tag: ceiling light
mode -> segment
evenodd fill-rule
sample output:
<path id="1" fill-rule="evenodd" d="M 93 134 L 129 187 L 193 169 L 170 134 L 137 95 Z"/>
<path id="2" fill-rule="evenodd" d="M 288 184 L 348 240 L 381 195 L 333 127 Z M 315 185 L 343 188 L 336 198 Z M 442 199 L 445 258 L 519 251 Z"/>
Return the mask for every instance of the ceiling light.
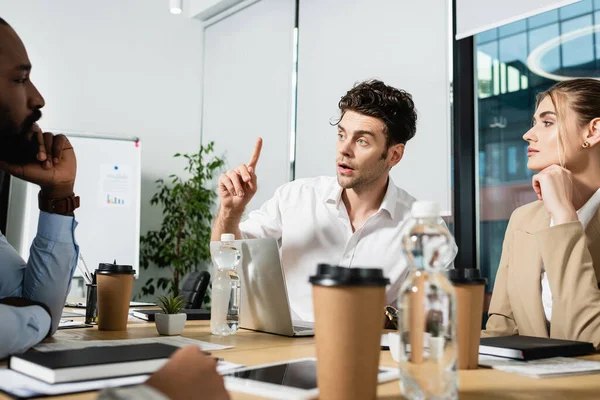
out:
<path id="1" fill-rule="evenodd" d="M 182 0 L 170 0 L 170 12 L 173 14 L 181 14 L 182 12 Z"/>

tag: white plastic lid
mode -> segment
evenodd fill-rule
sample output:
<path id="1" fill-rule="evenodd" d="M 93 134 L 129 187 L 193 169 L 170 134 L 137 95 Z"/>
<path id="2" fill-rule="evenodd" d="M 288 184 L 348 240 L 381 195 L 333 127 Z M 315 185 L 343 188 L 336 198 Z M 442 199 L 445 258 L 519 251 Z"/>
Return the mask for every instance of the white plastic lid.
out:
<path id="1" fill-rule="evenodd" d="M 225 233 L 221 235 L 221 241 L 234 241 L 235 239 L 235 234 Z"/>
<path id="2" fill-rule="evenodd" d="M 440 216 L 440 209 L 438 203 L 434 201 L 415 201 L 412 205 L 411 212 L 412 218 L 434 218 Z"/>

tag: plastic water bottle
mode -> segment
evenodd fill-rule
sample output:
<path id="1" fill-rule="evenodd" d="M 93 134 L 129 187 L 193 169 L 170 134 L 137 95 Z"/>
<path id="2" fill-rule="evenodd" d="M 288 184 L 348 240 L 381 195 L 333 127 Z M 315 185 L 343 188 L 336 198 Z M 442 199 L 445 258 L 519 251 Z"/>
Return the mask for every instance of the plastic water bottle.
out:
<path id="1" fill-rule="evenodd" d="M 241 258 L 241 251 L 234 245 L 235 236 L 232 234 L 222 234 L 220 247 L 213 256 L 215 263 L 215 271 L 212 285 L 211 320 L 211 330 L 212 334 L 222 336 L 235 334 L 239 327 L 241 292 L 241 284 L 239 276 L 236 269 Z"/>
<path id="2" fill-rule="evenodd" d="M 403 237 L 403 248 L 410 270 L 408 277 L 401 287 L 398 299 L 398 326 L 400 338 L 400 384 L 403 395 L 409 399 L 458 399 L 458 376 L 456 366 L 458 353 L 456 335 L 456 298 L 454 289 L 444 269 L 447 264 L 452 261 L 454 242 L 450 233 L 440 222 L 439 206 L 435 202 L 419 201 L 414 203 L 411 210 L 412 218 Z"/>

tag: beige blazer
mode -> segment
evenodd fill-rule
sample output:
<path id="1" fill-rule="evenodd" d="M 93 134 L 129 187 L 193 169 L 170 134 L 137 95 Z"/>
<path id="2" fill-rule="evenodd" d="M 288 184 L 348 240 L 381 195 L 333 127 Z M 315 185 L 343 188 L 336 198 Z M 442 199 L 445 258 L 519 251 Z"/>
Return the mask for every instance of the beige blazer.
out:
<path id="1" fill-rule="evenodd" d="M 596 348 L 600 350 L 600 210 L 594 216 L 584 231 L 580 222 L 573 222 L 550 227 L 550 216 L 545 210 L 542 202 L 537 201 L 516 209 L 510 219 L 505 236 L 501 258 L 489 310 L 489 320 L 481 336 L 522 335 L 586 341 L 593 343 Z M 542 261 L 545 268 L 552 293 L 553 303 L 550 330 L 547 326 L 541 298 L 541 275 Z"/>

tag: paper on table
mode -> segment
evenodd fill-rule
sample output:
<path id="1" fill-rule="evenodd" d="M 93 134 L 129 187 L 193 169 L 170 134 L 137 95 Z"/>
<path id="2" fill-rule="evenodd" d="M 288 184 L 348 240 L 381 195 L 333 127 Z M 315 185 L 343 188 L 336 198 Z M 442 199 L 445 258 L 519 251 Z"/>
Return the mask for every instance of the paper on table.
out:
<path id="1" fill-rule="evenodd" d="M 84 317 L 86 313 L 82 312 L 78 312 L 68 311 L 63 310 L 62 314 L 62 318 L 75 317 Z"/>
<path id="2" fill-rule="evenodd" d="M 224 374 L 239 368 L 243 367 L 245 365 L 237 364 L 225 361 L 219 361 L 217 365 L 217 370 L 220 374 Z"/>
<path id="3" fill-rule="evenodd" d="M 65 303 L 65 307 L 74 308 L 86 308 L 86 302 L 76 301 L 66 301 Z M 130 301 L 130 307 L 139 307 L 152 306 L 156 306 L 156 304 L 155 303 L 143 302 Z"/>
<path id="4" fill-rule="evenodd" d="M 43 395 L 55 395 L 95 390 L 100 390 L 105 388 L 132 385 L 143 383 L 147 380 L 148 375 L 143 375 L 102 380 L 57 384 L 52 385 L 16 372 L 11 370 L 0 370 L 0 389 L 17 397 L 35 397 Z"/>
<path id="5" fill-rule="evenodd" d="M 11 370 L 5 369 L 0 370 L 0 390 L 4 391 L 16 397 L 33 397 L 63 394 L 104 389 L 104 388 L 134 385 L 143 383 L 148 379 L 149 375 L 142 375 L 126 377 L 71 383 L 53 384 L 49 384 Z M 225 361 L 218 361 L 217 370 L 221 375 L 241 367 L 243 366 Z"/>
<path id="6" fill-rule="evenodd" d="M 479 355 L 479 365 L 488 366 L 501 371 L 518 374 L 535 378 L 539 378 L 565 376 L 600 373 L 600 362 L 566 357 L 559 357 L 527 361 L 520 361 L 491 356 Z"/>
<path id="7" fill-rule="evenodd" d="M 170 337 L 159 337 L 136 339 L 112 340 L 95 340 L 91 341 L 81 340 L 72 340 L 53 343 L 40 344 L 34 347 L 37 350 L 42 352 L 62 350 L 79 349 L 96 346 L 96 347 L 113 346 L 138 344 L 153 343 L 160 343 L 180 347 L 191 345 L 196 345 L 205 351 L 213 351 L 231 348 L 234 346 L 225 346 L 197 340 L 180 336 L 172 336 Z"/>
<path id="8" fill-rule="evenodd" d="M 510 365 L 519 366 L 527 365 L 526 361 L 501 357 L 490 355 L 479 354 L 478 363 L 479 366 L 494 368 L 500 366 L 512 366 Z"/>
<path id="9" fill-rule="evenodd" d="M 150 306 L 156 306 L 156 304 L 155 303 L 145 302 L 141 302 L 131 301 L 130 303 L 130 307 Z"/>
<path id="10" fill-rule="evenodd" d="M 87 328 L 91 327 L 91 325 L 87 325 L 81 321 L 65 320 L 61 319 L 59 323 L 58 329 L 64 329 L 83 328 Z"/>

